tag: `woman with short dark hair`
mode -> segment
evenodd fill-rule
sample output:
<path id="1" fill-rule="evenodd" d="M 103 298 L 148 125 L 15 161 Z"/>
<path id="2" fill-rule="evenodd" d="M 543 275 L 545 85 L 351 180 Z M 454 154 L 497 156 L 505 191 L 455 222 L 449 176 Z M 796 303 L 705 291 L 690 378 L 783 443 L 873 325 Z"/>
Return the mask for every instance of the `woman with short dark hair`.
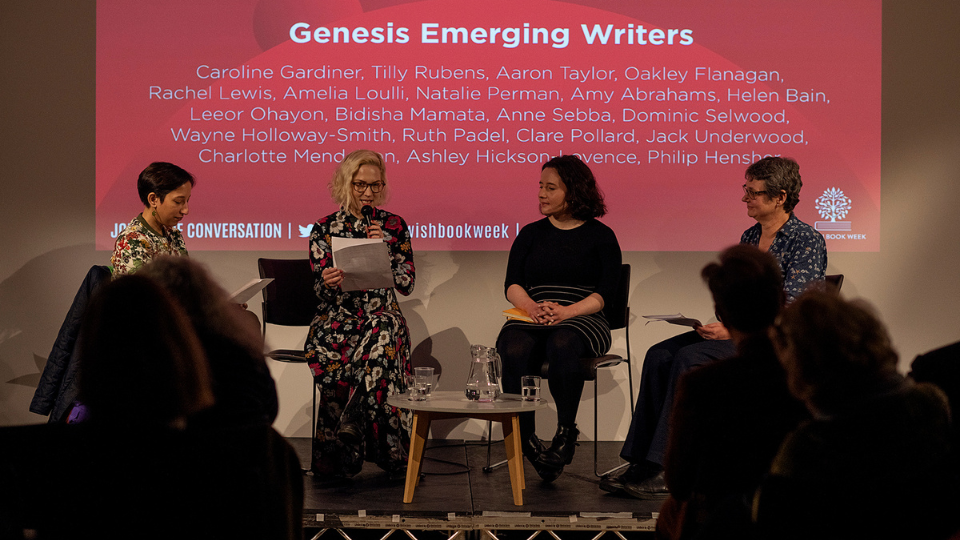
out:
<path id="1" fill-rule="evenodd" d="M 506 297 L 514 306 L 528 313 L 533 322 L 509 320 L 503 327 L 496 343 L 503 362 L 503 387 L 506 392 L 519 393 L 521 375 L 539 375 L 543 361 L 549 361 L 549 387 L 557 406 L 558 428 L 550 447 L 545 449 L 535 434 L 534 413 L 522 414 L 520 420 L 521 446 L 543 480 L 554 481 L 572 460 L 577 440 L 576 418 L 584 382 L 579 373 L 580 357 L 605 355 L 611 344 L 609 325 L 602 311 L 607 300 L 617 293 L 621 262 L 621 251 L 614 231 L 596 219 L 606 213 L 603 196 L 589 167 L 575 156 L 558 156 L 543 164 L 540 178 L 539 207 L 544 219 L 526 225 L 518 234 L 511 248 L 505 282 Z"/>
<path id="2" fill-rule="evenodd" d="M 145 168 L 138 177 L 137 187 L 144 209 L 117 237 L 111 262 L 114 277 L 134 272 L 158 255 L 188 255 L 181 231 L 176 227 L 189 212 L 189 202 L 195 179 L 193 175 L 174 164 L 165 162 L 154 162 Z"/>

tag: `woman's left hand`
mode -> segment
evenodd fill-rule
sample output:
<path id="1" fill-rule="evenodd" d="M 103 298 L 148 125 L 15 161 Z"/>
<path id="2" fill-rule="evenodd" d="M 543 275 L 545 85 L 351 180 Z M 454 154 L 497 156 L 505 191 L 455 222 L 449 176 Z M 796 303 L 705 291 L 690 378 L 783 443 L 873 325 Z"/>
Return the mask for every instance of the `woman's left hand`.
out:
<path id="1" fill-rule="evenodd" d="M 554 302 L 543 302 L 540 304 L 541 308 L 541 313 L 540 320 L 544 323 L 542 324 L 551 325 L 556 324 L 572 317 L 576 316 L 575 310 L 570 306 L 563 306 Z"/>

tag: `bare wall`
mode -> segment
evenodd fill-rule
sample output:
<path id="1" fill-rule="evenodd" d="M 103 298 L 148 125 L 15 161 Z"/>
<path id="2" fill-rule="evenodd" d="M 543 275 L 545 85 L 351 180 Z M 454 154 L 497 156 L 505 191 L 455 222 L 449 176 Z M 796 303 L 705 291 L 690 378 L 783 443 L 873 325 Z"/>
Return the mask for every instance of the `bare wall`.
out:
<path id="1" fill-rule="evenodd" d="M 44 421 L 27 410 L 39 373 L 80 281 L 91 264 L 106 264 L 109 254 L 94 251 L 95 2 L 0 0 L 0 35 L 2 55 L 0 75 L 0 175 L 0 254 L 0 426 Z M 960 5 L 953 0 L 884 1 L 883 51 L 882 232 L 880 253 L 831 253 L 828 273 L 845 273 L 844 296 L 865 298 L 875 305 L 892 331 L 904 371 L 915 354 L 960 339 L 960 278 L 960 221 L 956 209 L 960 199 L 960 99 L 960 71 L 955 60 L 960 54 Z M 506 253 L 418 253 L 418 284 L 414 295 L 401 304 L 412 328 L 416 363 L 432 363 L 444 369 L 441 388 L 458 388 L 465 378 L 468 343 L 493 343 L 501 321 L 494 314 L 503 307 L 502 284 Z M 631 299 L 634 313 L 676 312 L 707 319 L 711 312 L 709 298 L 697 275 L 714 253 L 625 253 L 625 261 L 635 265 Z M 273 364 L 272 368 L 282 397 L 277 429 L 289 436 L 308 436 L 310 387 L 305 366 Z M 621 411 L 601 419 L 600 439 L 623 439 L 630 418 L 624 368 L 601 377 L 600 386 L 605 411 Z M 255 276 L 257 253 L 197 252 L 192 257 L 207 263 L 228 290 Z M 639 379 L 639 362 L 648 346 L 675 333 L 671 327 L 634 321 L 631 327 L 635 379 Z M 482 434 L 482 424 L 466 422 L 435 427 L 435 435 L 472 438 Z M 586 390 L 580 421 L 585 434 L 592 432 L 592 391 Z M 294 346 L 304 332 L 271 333 L 271 344 Z M 268 256 L 301 257 L 305 253 L 268 253 Z M 613 350 L 624 352 L 625 342 L 619 335 Z M 548 412 L 540 431 L 550 432 Z M 618 235 L 641 234 L 645 231 L 618 231 Z"/>

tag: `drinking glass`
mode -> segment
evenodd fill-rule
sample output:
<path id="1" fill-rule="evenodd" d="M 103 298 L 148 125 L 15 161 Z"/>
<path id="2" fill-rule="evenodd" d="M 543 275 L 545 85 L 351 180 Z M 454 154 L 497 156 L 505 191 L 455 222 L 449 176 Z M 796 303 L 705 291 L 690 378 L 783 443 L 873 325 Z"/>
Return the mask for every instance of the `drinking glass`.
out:
<path id="1" fill-rule="evenodd" d="M 541 377 L 528 375 L 526 376 L 522 376 L 521 383 L 522 399 L 525 401 L 540 401 L 540 393 Z"/>
<path id="2" fill-rule="evenodd" d="M 435 386 L 435 371 L 433 367 L 415 367 L 414 369 L 415 377 L 423 377 L 426 382 L 426 391 L 425 393 L 426 397 L 430 397 Z"/>

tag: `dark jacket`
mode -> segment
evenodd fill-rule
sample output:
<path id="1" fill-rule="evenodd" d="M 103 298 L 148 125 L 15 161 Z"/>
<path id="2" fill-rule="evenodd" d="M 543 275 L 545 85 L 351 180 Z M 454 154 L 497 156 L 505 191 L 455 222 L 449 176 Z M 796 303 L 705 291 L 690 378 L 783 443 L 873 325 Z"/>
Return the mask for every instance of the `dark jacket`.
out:
<path id="1" fill-rule="evenodd" d="M 109 281 L 111 274 L 110 267 L 95 265 L 89 270 L 65 318 L 43 371 L 42 375 L 29 409 L 32 412 L 43 415 L 49 415 L 49 422 L 58 422 L 64 420 L 77 395 L 78 341 L 82 317 L 88 302 L 94 291 L 100 284 Z"/>
<path id="2" fill-rule="evenodd" d="M 791 396 L 787 387 L 786 376 L 766 335 L 747 338 L 739 344 L 737 356 L 691 370 L 680 379 L 671 418 L 670 437 L 664 463 L 666 480 L 674 505 L 682 509 L 683 533 L 679 537 L 745 537 L 750 528 L 749 503 L 784 439 L 800 422 L 810 416 L 803 404 Z"/>
<path id="3" fill-rule="evenodd" d="M 785 440 L 757 497 L 755 505 L 756 518 L 764 538 L 786 539 L 845 539 L 849 538 L 890 539 L 936 539 L 949 537 L 956 529 L 957 501 L 949 465 L 949 411 L 943 393 L 933 385 L 902 383 L 899 388 L 867 398 L 803 424 Z"/>

